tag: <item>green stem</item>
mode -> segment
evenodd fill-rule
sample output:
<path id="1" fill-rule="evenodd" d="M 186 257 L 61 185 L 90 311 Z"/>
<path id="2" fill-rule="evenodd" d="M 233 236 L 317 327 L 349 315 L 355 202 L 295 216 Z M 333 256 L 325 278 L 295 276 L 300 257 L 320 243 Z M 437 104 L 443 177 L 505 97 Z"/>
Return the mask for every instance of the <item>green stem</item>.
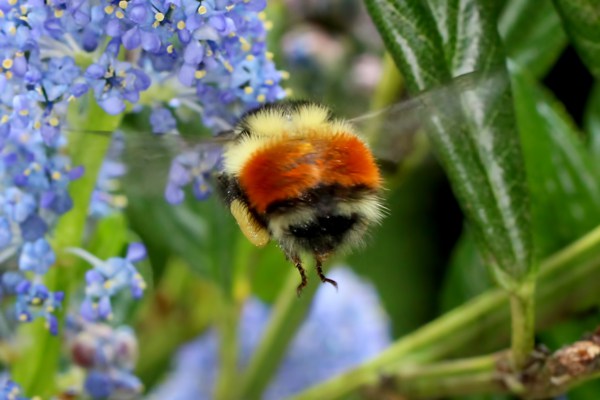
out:
<path id="1" fill-rule="evenodd" d="M 237 237 L 236 255 L 233 264 L 233 276 L 231 288 L 231 292 L 223 296 L 222 304 L 219 321 L 220 333 L 220 354 L 219 373 L 215 391 L 215 398 L 221 400 L 227 400 L 235 397 L 234 395 L 237 391 L 237 387 L 230 383 L 237 380 L 238 372 L 238 322 L 241 308 L 249 292 L 248 271 L 249 263 L 252 258 L 252 253 L 256 248 L 250 244 L 248 240 L 240 234 Z"/>
<path id="2" fill-rule="evenodd" d="M 219 316 L 219 324 L 220 352 L 219 357 L 220 361 L 218 378 L 215 389 L 215 399 L 222 400 L 227 400 L 233 398 L 232 394 L 235 390 L 235 386 L 230 384 L 236 380 L 237 374 L 238 348 L 237 331 L 239 312 L 239 308 L 235 302 L 230 298 L 223 299 Z"/>
<path id="3" fill-rule="evenodd" d="M 393 376 L 367 392 L 374 398 L 382 398 L 390 386 L 390 382 L 394 383 L 392 390 L 396 392 L 400 391 L 404 395 L 410 398 L 433 398 L 462 395 L 492 391 L 497 392 L 507 392 L 495 369 L 499 358 L 499 354 L 494 354 L 471 358 L 438 363 L 430 365 L 406 367 L 399 370 Z"/>
<path id="4" fill-rule="evenodd" d="M 419 379 L 423 380 L 436 379 L 458 375 L 466 375 L 478 372 L 490 371 L 496 368 L 499 356 L 498 354 L 494 354 L 455 360 L 425 365 L 411 365 L 400 368 L 396 376 L 403 380 L 410 380 Z"/>
<path id="5" fill-rule="evenodd" d="M 524 284 L 519 292 L 511 295 L 510 297 L 512 328 L 512 338 L 511 342 L 513 367 L 518 371 L 524 366 L 534 347 L 534 334 L 535 330 L 534 319 L 534 303 L 535 305 L 534 291 L 535 283 L 532 281 Z"/>
<path id="6" fill-rule="evenodd" d="M 381 379 L 374 385 L 367 387 L 362 391 L 370 398 L 394 398 L 399 396 L 417 399 L 427 399 L 454 396 L 509 393 L 527 399 L 549 399 L 568 392 L 576 386 L 600 376 L 600 365 L 597 361 L 600 347 L 600 341 L 590 336 L 563 347 L 552 354 L 537 353 L 537 359 L 530 359 L 528 368 L 524 371 L 516 370 L 510 365 L 514 363 L 512 354 L 507 351 L 490 355 L 436 363 L 422 366 L 418 365 L 403 366 Z"/>
<path id="7" fill-rule="evenodd" d="M 508 294 L 505 290 L 493 289 L 479 296 L 395 342 L 392 346 L 371 361 L 306 390 L 293 398 L 297 400 L 304 399 L 334 399 L 353 392 L 365 385 L 375 383 L 382 374 L 387 374 L 404 365 L 434 361 L 450 355 L 468 351 L 482 337 L 493 337 L 501 342 L 505 340 L 508 332 L 504 329 L 510 316 L 508 312 Z M 546 326 L 576 310 L 591 305 L 597 298 L 596 276 L 600 273 L 600 226 L 566 248 L 545 260 L 540 268 L 536 301 L 537 306 L 538 324 Z"/>
<path id="8" fill-rule="evenodd" d="M 296 294 L 296 288 L 299 282 L 298 274 L 295 269 L 290 271 L 288 278 L 279 295 L 273 308 L 269 323 L 264 332 L 260 343 L 254 353 L 242 378 L 239 398 L 248 399 L 258 399 L 266 387 L 279 365 L 284 356 L 289 343 L 293 338 L 308 311 L 319 284 L 318 280 L 312 279 L 299 298 Z"/>

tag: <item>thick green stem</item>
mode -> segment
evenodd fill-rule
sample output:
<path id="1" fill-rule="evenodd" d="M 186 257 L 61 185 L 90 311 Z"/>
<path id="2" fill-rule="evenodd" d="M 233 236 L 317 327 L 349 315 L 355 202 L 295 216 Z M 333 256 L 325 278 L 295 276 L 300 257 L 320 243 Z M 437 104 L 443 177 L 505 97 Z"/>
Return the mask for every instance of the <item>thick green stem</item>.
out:
<path id="1" fill-rule="evenodd" d="M 233 398 L 232 394 L 235 390 L 235 385 L 230 384 L 236 380 L 238 374 L 237 370 L 238 348 L 237 331 L 239 312 L 239 307 L 230 299 L 223 299 L 219 319 L 219 337 L 221 342 L 219 347 L 220 355 L 219 374 L 215 389 L 215 399 L 222 400 L 227 400 Z"/>
<path id="2" fill-rule="evenodd" d="M 364 391 L 367 396 L 374 399 L 389 398 L 399 393 L 410 398 L 435 398 L 493 391 L 498 392 L 507 392 L 506 388 L 496 371 L 496 366 L 500 355 L 495 354 L 422 366 L 410 366 L 402 368 L 394 374 L 383 380 L 376 386 L 368 388 Z"/>
<path id="3" fill-rule="evenodd" d="M 402 366 L 433 361 L 454 354 L 467 351 L 480 338 L 492 336 L 500 341 L 505 341 L 508 335 L 509 301 L 507 292 L 499 289 L 493 289 L 479 296 L 410 334 L 398 340 L 389 348 L 371 361 L 311 388 L 292 398 L 295 399 L 335 399 L 355 391 L 365 385 L 374 383 L 383 375 L 391 373 Z M 546 326 L 576 310 L 589 306 L 597 300 L 597 280 L 600 274 L 600 226 L 563 250 L 545 260 L 541 265 L 538 282 L 538 289 L 536 298 L 538 321 Z"/>
<path id="4" fill-rule="evenodd" d="M 535 310 L 534 308 L 535 300 L 534 293 L 535 283 L 532 281 L 524 284 L 519 292 L 515 293 L 510 296 L 512 332 L 511 340 L 512 354 L 512 359 L 516 370 L 520 369 L 524 366 L 534 347 L 534 335 L 535 331 L 534 314 Z"/>

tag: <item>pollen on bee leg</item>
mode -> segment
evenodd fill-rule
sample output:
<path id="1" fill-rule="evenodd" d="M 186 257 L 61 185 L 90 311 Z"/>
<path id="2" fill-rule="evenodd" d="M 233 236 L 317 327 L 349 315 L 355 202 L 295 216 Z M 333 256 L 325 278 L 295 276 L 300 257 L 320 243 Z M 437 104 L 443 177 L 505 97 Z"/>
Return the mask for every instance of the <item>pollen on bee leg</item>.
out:
<path id="1" fill-rule="evenodd" d="M 298 285 L 297 290 L 297 295 L 299 298 L 302 292 L 303 288 L 307 286 L 308 279 L 307 278 L 306 273 L 302 265 L 300 257 L 296 255 L 290 257 L 295 266 L 298 270 L 301 277 L 301 283 Z"/>
<path id="2" fill-rule="evenodd" d="M 230 210 L 242 232 L 251 243 L 258 247 L 263 247 L 268 243 L 270 236 L 268 230 L 261 226 L 248 209 L 248 207 L 241 201 L 235 198 L 230 205 Z"/>
<path id="3" fill-rule="evenodd" d="M 322 267 L 323 262 L 326 257 L 324 256 L 319 255 L 315 255 L 316 267 L 317 273 L 319 277 L 323 283 L 327 282 L 334 286 L 337 291 L 338 287 L 337 282 L 334 280 L 330 279 L 325 276 L 323 272 Z"/>

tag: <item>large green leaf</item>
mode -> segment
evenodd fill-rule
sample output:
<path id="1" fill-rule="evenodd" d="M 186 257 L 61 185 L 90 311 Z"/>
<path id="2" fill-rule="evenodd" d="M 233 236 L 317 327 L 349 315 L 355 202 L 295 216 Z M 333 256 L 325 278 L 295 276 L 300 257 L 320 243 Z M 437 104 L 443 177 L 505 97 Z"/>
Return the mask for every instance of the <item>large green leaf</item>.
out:
<path id="1" fill-rule="evenodd" d="M 581 58 L 595 77 L 600 79 L 600 6 L 597 0 L 553 0 L 556 8 L 562 19 L 566 31 L 578 52 Z"/>
<path id="2" fill-rule="evenodd" d="M 469 118 L 461 118 L 460 102 L 455 98 L 434 100 L 431 111 L 435 111 L 429 131 L 431 140 L 456 194 L 485 256 L 504 273 L 502 284 L 510 287 L 530 274 L 532 266 L 532 243 L 530 235 L 529 200 L 520 146 L 515 124 L 509 86 L 502 83 L 504 59 L 495 20 L 497 8 L 484 1 L 449 1 L 436 3 L 434 9 L 435 19 L 424 3 L 416 0 L 400 1 L 366 0 L 367 7 L 382 36 L 387 47 L 407 81 L 408 88 L 414 92 L 427 89 L 443 81 L 449 76 L 476 70 L 480 71 L 481 88 L 471 88 L 469 94 L 458 92 Z M 442 55 L 442 42 L 452 49 Z M 487 79 L 487 73 L 493 72 L 494 79 Z M 442 61 L 448 59 L 448 66 Z"/>
<path id="3" fill-rule="evenodd" d="M 518 124 L 521 136 L 532 200 L 533 230 L 536 247 L 540 257 L 545 257 L 594 228 L 600 220 L 600 198 L 599 169 L 591 153 L 584 145 L 570 118 L 559 103 L 532 78 L 522 71 L 513 69 L 513 86 Z M 442 297 L 442 309 L 451 309 L 492 287 L 491 282 L 482 271 L 483 260 L 479 257 L 471 235 L 466 232 L 461 239 L 452 258 Z M 590 107 L 589 118 L 594 113 Z"/>
<path id="4" fill-rule="evenodd" d="M 449 76 L 446 71 L 441 37 L 437 31 L 435 21 L 424 2 L 412 0 L 408 1 L 386 0 L 365 0 L 367 8 L 374 22 L 382 37 L 389 52 L 407 81 L 407 85 L 412 92 L 426 89 L 447 80 Z"/>
<path id="5" fill-rule="evenodd" d="M 544 76 L 557 59 L 567 43 L 567 38 L 562 26 L 561 21 L 551 1 L 509 0 L 502 11 L 498 24 L 498 28 L 503 40 L 507 56 L 528 71 L 534 76 L 539 77 Z"/>

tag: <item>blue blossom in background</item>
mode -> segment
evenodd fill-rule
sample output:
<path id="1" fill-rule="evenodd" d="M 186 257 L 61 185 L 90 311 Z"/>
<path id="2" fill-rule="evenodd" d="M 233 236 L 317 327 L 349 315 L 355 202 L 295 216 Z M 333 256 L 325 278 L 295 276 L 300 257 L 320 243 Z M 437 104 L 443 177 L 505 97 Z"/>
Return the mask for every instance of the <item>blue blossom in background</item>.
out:
<path id="1" fill-rule="evenodd" d="M 61 307 L 64 297 L 64 292 L 50 292 L 43 283 L 32 283 L 24 278 L 15 289 L 18 295 L 16 305 L 16 314 L 20 322 L 28 322 L 32 321 L 34 317 L 40 317 L 46 319 L 46 327 L 51 334 L 56 335 L 58 332 L 58 322 L 54 313 Z"/>
<path id="2" fill-rule="evenodd" d="M 105 261 L 100 260 L 83 249 L 69 249 L 72 253 L 79 256 L 91 264 L 93 268 L 87 271 L 85 277 L 86 283 L 85 298 L 81 304 L 80 313 L 85 320 L 89 321 L 110 320 L 113 314 L 111 298 L 125 289 L 129 289 L 133 298 L 140 298 L 146 286 L 144 279 L 132 263 L 143 260 L 146 256 L 145 247 L 140 243 L 133 243 L 129 247 L 125 258 L 117 257 L 110 258 Z"/>
<path id="3" fill-rule="evenodd" d="M 37 318 L 43 318 L 45 321 L 45 325 L 49 332 L 55 336 L 58 332 L 58 322 L 55 313 L 61 309 L 64 298 L 64 293 L 60 291 L 52 292 L 41 282 L 40 276 L 36 276 L 31 280 L 26 277 L 21 271 L 9 271 L 2 274 L 1 283 L 1 288 L 4 295 L 15 295 L 15 302 L 13 312 L 15 319 L 21 322 L 30 322 Z"/>
<path id="4" fill-rule="evenodd" d="M 0 392 L 0 400 L 27 400 L 29 398 L 21 395 L 23 392 L 21 387 L 15 382 L 10 379 L 3 383 L 2 388 Z"/>
<path id="5" fill-rule="evenodd" d="M 363 281 L 347 268 L 337 268 L 329 272 L 332 278 L 345 283 L 338 291 L 324 284 L 319 288 L 308 316 L 292 342 L 278 370 L 264 394 L 264 399 L 281 399 L 348 369 L 372 357 L 387 347 L 391 342 L 390 327 L 375 290 L 370 284 Z M 216 329 L 210 331 L 179 349 L 174 370 L 165 381 L 150 397 L 154 399 L 168 398 L 174 400 L 211 399 L 218 372 L 218 356 L 219 338 Z M 270 315 L 269 307 L 255 299 L 249 299 L 243 309 L 239 326 L 240 354 L 239 364 L 242 369 L 248 362 L 261 337 Z"/>
<path id="6" fill-rule="evenodd" d="M 138 345 L 133 331 L 128 326 L 111 327 L 105 324 L 90 323 L 80 319 L 74 318 L 69 321 L 68 327 L 70 355 L 74 363 L 86 371 L 83 387 L 87 394 L 94 399 L 117 398 L 130 398 L 141 393 L 143 386 L 141 382 L 133 373 L 133 368 L 138 356 Z"/>
<path id="7" fill-rule="evenodd" d="M 163 107 L 159 107 L 154 109 L 150 117 L 150 123 L 152 127 L 152 132 L 156 134 L 162 134 L 172 132 L 176 132 L 177 129 L 176 120 L 171 112 L 168 108 Z"/>
<path id="8" fill-rule="evenodd" d="M 194 149 L 183 153 L 177 156 L 173 161 L 169 170 L 168 183 L 165 190 L 165 198 L 172 204 L 177 204 L 183 201 L 185 196 L 184 189 L 186 186 L 191 185 L 195 197 L 200 200 L 206 199 L 212 192 L 212 188 L 209 182 L 209 178 L 211 174 L 221 162 L 221 154 L 219 148 L 207 149 Z"/>

